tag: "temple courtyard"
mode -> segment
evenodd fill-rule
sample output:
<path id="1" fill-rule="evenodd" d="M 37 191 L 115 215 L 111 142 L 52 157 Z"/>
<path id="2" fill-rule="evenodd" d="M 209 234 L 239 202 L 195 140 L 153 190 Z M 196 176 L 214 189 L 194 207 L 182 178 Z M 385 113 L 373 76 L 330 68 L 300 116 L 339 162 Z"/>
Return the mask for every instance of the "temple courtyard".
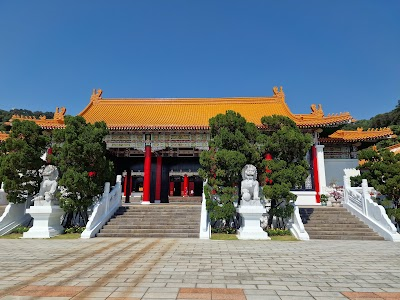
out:
<path id="1" fill-rule="evenodd" d="M 7 299 L 162 299 L 245 299 L 249 300 L 272 299 L 400 299 L 400 244 L 383 241 L 334 241 L 316 240 L 307 242 L 249 241 L 236 240 L 226 241 L 191 239 L 145 239 L 123 238 L 96 238 L 92 239 L 59 240 L 55 239 L 0 239 L 0 299 Z"/>

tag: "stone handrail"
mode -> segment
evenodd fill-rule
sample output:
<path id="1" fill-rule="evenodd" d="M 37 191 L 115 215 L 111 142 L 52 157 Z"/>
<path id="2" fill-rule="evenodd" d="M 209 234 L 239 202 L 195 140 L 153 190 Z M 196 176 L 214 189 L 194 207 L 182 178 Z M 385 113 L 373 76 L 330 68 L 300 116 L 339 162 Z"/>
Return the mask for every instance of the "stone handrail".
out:
<path id="1" fill-rule="evenodd" d="M 201 211 L 200 230 L 199 237 L 201 239 L 210 239 L 211 233 L 211 226 L 208 215 L 208 212 L 206 208 L 206 199 L 204 191 L 204 187 L 207 183 L 205 182 L 207 181 L 203 182 L 202 204 Z"/>
<path id="2" fill-rule="evenodd" d="M 302 240 L 306 241 L 310 240 L 309 236 L 305 228 L 300 215 L 299 208 L 295 203 L 291 204 L 294 206 L 294 210 L 291 217 L 288 222 L 288 227 L 290 231 L 298 240 Z"/>
<path id="3" fill-rule="evenodd" d="M 116 210 L 120 207 L 122 198 L 121 189 L 121 175 L 117 176 L 116 184 L 110 192 L 110 182 L 105 183 L 104 192 L 101 198 L 95 205 L 92 213 L 86 226 L 86 229 L 81 233 L 81 238 L 91 238 L 95 236 L 105 224 L 114 214 Z"/>
<path id="4" fill-rule="evenodd" d="M 356 216 L 386 240 L 400 242 L 400 235 L 397 231 L 394 225 L 388 217 L 384 208 L 376 203 L 372 201 L 369 193 L 371 189 L 368 185 L 366 178 L 362 180 L 362 188 L 361 193 L 359 188 L 351 187 L 350 180 L 350 176 L 344 176 L 344 193 L 343 206 L 354 215 Z"/>

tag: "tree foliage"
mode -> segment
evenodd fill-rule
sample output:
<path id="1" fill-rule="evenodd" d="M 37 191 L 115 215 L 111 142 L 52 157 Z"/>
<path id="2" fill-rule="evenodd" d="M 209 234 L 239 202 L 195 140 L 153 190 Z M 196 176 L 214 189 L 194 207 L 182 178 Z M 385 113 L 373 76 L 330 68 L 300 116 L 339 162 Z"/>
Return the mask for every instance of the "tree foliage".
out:
<path id="1" fill-rule="evenodd" d="M 210 194 L 207 201 L 207 207 L 212 221 L 223 220 L 224 225 L 233 219 L 236 213 L 234 203 L 238 198 L 238 184 L 241 179 L 241 171 L 246 163 L 258 165 L 261 157 L 260 152 L 256 143 L 259 133 L 257 127 L 252 123 L 248 123 L 240 114 L 233 111 L 227 111 L 226 114 L 220 114 L 210 119 L 211 139 L 209 143 L 210 150 L 202 152 L 200 156 L 200 163 L 203 167 L 198 171 L 203 178 L 208 179 L 208 183 L 211 187 Z"/>
<path id="2" fill-rule="evenodd" d="M 24 120 L 24 121 L 15 120 L 9 136 L 4 143 L 0 144 L 0 181 L 3 181 L 5 190 L 8 194 L 7 199 L 12 203 L 22 203 L 26 201 L 27 197 L 35 194 L 39 191 L 41 179 L 40 176 L 40 171 L 45 162 L 39 157 L 44 153 L 49 142 L 49 138 L 43 134 L 42 130 L 38 125 L 31 121 Z"/>
<path id="3" fill-rule="evenodd" d="M 262 132 L 252 123 L 247 122 L 240 114 L 228 110 L 225 114 L 220 114 L 210 119 L 211 140 L 209 144 L 210 150 L 201 153 L 200 160 L 202 167 L 199 172 L 203 178 L 207 179 L 211 189 L 206 190 L 207 206 L 212 221 L 223 220 L 224 224 L 229 223 L 236 213 L 234 202 L 238 201 L 241 178 L 241 170 L 247 163 L 256 166 L 258 173 L 258 179 L 263 188 L 264 195 L 271 200 L 272 208 L 270 212 L 270 217 L 276 216 L 285 218 L 293 211 L 289 201 L 295 199 L 295 195 L 289 191 L 295 187 L 303 184 L 308 174 L 309 167 L 305 157 L 312 144 L 312 137 L 308 134 L 303 134 L 291 119 L 281 116 L 263 117 L 262 122 L 266 127 L 267 131 Z M 269 161 L 264 160 L 264 154 L 271 153 L 274 159 Z M 267 175 L 272 180 L 272 184 L 265 185 Z M 265 174 L 267 167 L 272 173 Z"/>
<path id="4" fill-rule="evenodd" d="M 54 142 L 52 160 L 59 169 L 61 176 L 58 184 L 66 189 L 60 196 L 60 205 L 71 217 L 73 213 L 81 215 L 85 225 L 87 221 L 87 210 L 94 202 L 96 196 L 102 194 L 105 182 L 114 180 L 113 166 L 107 156 L 106 145 L 103 139 L 108 134 L 108 130 L 104 122 L 97 122 L 93 124 L 86 123 L 85 119 L 80 116 L 75 117 L 67 116 L 65 119 L 65 129 L 54 130 L 53 135 Z M 66 224 L 67 227 L 71 224 Z"/>
<path id="5" fill-rule="evenodd" d="M 272 154 L 273 160 L 266 161 L 266 166 L 269 171 L 268 175 L 268 179 L 272 181 L 272 184 L 267 184 L 263 186 L 263 192 L 266 198 L 271 199 L 271 208 L 269 212 L 269 226 L 271 226 L 273 217 L 284 219 L 290 216 L 293 211 L 292 205 L 290 205 L 290 201 L 294 201 L 297 197 L 290 191 L 294 188 L 303 184 L 308 175 L 309 165 L 305 158 L 312 145 L 312 139 L 311 135 L 302 133 L 293 121 L 287 117 L 274 115 L 268 116 L 262 118 L 261 122 L 270 131 L 262 136 L 263 146 L 264 152 Z"/>
<path id="6" fill-rule="evenodd" d="M 394 204 L 391 206 L 386 205 L 386 209 L 389 216 L 394 215 L 397 222 L 400 222 L 400 154 L 395 154 L 387 149 L 382 149 L 376 150 L 372 148 L 367 148 L 359 152 L 359 159 L 366 160 L 363 165 L 358 167 L 361 171 L 361 175 L 356 177 L 352 177 L 352 184 L 359 185 L 361 184 L 362 179 L 367 179 L 368 184 L 372 186 Z"/>

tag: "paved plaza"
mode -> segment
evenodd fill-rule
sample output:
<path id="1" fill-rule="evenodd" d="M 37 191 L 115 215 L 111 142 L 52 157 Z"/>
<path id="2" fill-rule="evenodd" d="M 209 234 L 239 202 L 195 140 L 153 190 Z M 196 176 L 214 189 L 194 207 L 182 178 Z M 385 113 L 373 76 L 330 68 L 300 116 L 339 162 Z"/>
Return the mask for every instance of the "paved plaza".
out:
<path id="1" fill-rule="evenodd" d="M 373 241 L 330 241 L 288 242 L 266 241 L 222 241 L 191 239 L 161 239 L 96 238 L 88 240 L 40 240 L 22 239 L 18 240 L 0 239 L 0 299 L 7 299 L 151 299 L 245 299 L 249 300 L 272 299 L 400 299 L 400 243 Z"/>

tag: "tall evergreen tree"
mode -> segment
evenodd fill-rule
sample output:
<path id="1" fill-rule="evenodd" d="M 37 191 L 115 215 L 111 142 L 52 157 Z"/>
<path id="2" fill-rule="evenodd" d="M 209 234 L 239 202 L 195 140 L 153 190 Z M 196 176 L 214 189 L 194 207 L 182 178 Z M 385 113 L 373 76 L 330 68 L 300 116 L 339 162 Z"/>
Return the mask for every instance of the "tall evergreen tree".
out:
<path id="1" fill-rule="evenodd" d="M 0 181 L 3 181 L 5 190 L 8 194 L 7 199 L 12 203 L 22 203 L 26 201 L 27 197 L 35 194 L 39 191 L 41 179 L 40 174 L 40 170 L 45 163 L 41 158 L 49 142 L 49 137 L 42 135 L 43 131 L 38 125 L 31 121 L 23 120 L 25 121 L 14 120 L 12 124 L 12 130 L 5 142 L 0 145 Z"/>
<path id="2" fill-rule="evenodd" d="M 264 152 L 272 155 L 273 159 L 265 162 L 266 166 L 269 171 L 268 175 L 269 183 L 263 186 L 263 192 L 265 197 L 271 201 L 271 208 L 269 212 L 269 225 L 271 225 L 274 216 L 284 219 L 290 216 L 294 208 L 290 205 L 290 201 L 294 201 L 297 197 L 290 190 L 303 185 L 308 175 L 309 165 L 305 158 L 312 145 L 312 139 L 311 135 L 302 133 L 293 121 L 287 117 L 274 115 L 268 116 L 262 118 L 261 123 L 266 126 L 267 132 L 259 139 L 262 140 Z M 285 222 L 280 222 L 283 226 Z"/>
<path id="3" fill-rule="evenodd" d="M 60 197 L 60 205 L 67 214 L 65 227 L 69 227 L 74 214 L 80 216 L 86 225 L 88 219 L 87 209 L 94 203 L 96 196 L 102 194 L 105 182 L 114 180 L 113 165 L 107 156 L 106 145 L 103 139 L 108 134 L 108 130 L 104 122 L 97 122 L 93 124 L 86 123 L 85 119 L 80 116 L 72 117 L 68 115 L 65 119 L 65 129 L 54 130 L 53 135 L 54 142 L 53 149 L 52 161 L 59 169 L 61 176 L 60 175 L 59 185 L 65 188 Z"/>
<path id="4" fill-rule="evenodd" d="M 229 221 L 233 219 L 236 213 L 234 202 L 238 200 L 238 186 L 241 180 L 241 171 L 245 164 L 250 164 L 259 165 L 261 157 L 260 152 L 256 143 L 259 132 L 255 125 L 246 121 L 240 114 L 233 111 L 227 111 L 226 114 L 220 114 L 210 119 L 210 123 L 211 139 L 209 143 L 210 150 L 201 152 L 200 161 L 202 167 L 199 171 L 200 175 L 207 180 L 211 190 L 206 192 L 207 198 L 207 208 L 210 214 L 210 217 L 213 222 L 220 220 L 225 224 L 229 225 Z"/>

